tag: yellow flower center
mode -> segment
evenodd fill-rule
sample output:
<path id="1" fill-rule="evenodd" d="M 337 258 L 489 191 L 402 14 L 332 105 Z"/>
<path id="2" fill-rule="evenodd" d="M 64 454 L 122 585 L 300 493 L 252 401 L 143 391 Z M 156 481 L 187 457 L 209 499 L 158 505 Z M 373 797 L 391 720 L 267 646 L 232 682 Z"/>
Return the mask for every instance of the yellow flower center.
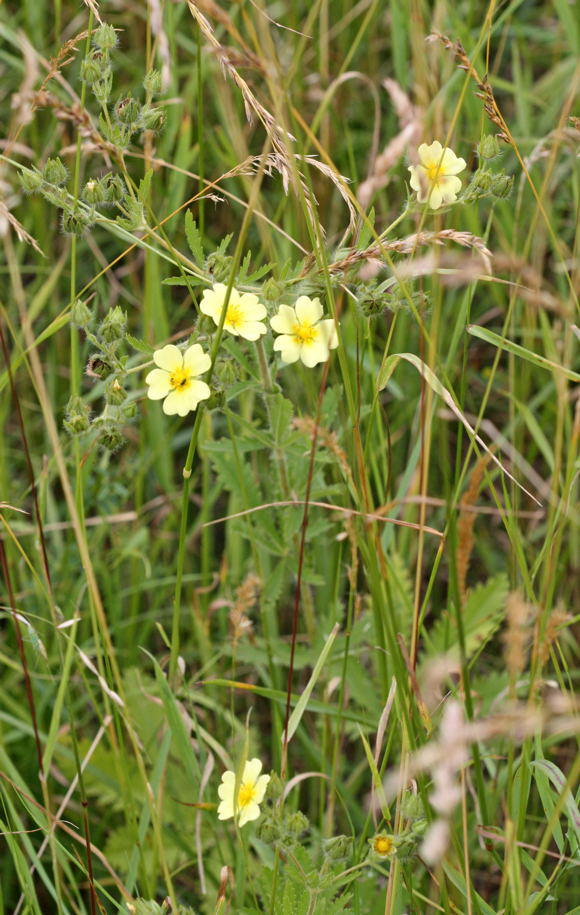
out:
<path id="1" fill-rule="evenodd" d="M 298 323 L 292 327 L 292 332 L 296 342 L 305 345 L 311 345 L 316 339 L 317 335 L 317 331 L 315 326 L 303 323 Z"/>
<path id="2" fill-rule="evenodd" d="M 426 167 L 426 173 L 428 181 L 432 185 L 437 186 L 442 175 L 442 167 L 437 160 L 437 162 L 433 162 Z"/>
<path id="3" fill-rule="evenodd" d="M 170 375 L 169 382 L 172 388 L 178 391 L 185 391 L 190 387 L 191 381 L 190 371 L 183 367 L 173 371 Z"/>
<path id="4" fill-rule="evenodd" d="M 226 317 L 226 321 L 233 329 L 238 329 L 244 320 L 244 316 L 242 308 L 238 305 L 232 304 L 228 306 Z"/>
<path id="5" fill-rule="evenodd" d="M 387 856 L 393 851 L 393 842 L 391 838 L 387 836 L 381 835 L 375 837 L 373 844 L 373 849 L 375 853 L 381 856 Z"/>
<path id="6" fill-rule="evenodd" d="M 252 802 L 256 794 L 255 785 L 246 783 L 241 785 L 238 797 L 238 805 L 240 808 L 244 808 Z"/>

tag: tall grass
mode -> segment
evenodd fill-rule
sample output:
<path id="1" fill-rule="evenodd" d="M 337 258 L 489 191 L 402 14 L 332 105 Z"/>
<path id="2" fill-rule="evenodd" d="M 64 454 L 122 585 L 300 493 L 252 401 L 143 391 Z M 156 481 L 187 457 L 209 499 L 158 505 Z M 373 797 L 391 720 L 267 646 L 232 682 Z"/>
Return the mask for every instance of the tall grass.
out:
<path id="1" fill-rule="evenodd" d="M 578 141 L 579 29 L 570 4 L 332 0 L 277 2 L 28 0 L 0 6 L 0 319 L 1 339 L 0 558 L 5 586 L 0 611 L 0 913 L 370 913 L 573 913 L 578 903 L 578 581 Z M 210 397 L 182 419 L 145 396 L 155 350 L 195 342 L 210 355 Z M 317 367 L 281 362 L 268 321 L 300 296 L 319 297 L 339 343 Z M 408 185 L 419 144 L 438 140 L 467 161 L 458 201 L 433 211 Z M 246 762 L 257 757 L 271 778 L 256 821 L 218 819 L 220 778 L 229 770 L 239 791 Z M 237 290 L 254 293 L 266 307 L 268 333 L 255 342 L 229 333 L 226 316 Z M 219 281 L 227 291 L 218 322 L 202 314 L 203 293 Z"/>

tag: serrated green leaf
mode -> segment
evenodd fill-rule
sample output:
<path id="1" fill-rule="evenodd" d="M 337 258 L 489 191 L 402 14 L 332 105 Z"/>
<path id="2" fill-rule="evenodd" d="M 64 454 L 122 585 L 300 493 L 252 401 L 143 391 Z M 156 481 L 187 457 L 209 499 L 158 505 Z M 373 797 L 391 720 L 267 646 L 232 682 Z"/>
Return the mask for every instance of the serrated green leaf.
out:
<path id="1" fill-rule="evenodd" d="M 205 257 L 204 253 L 202 237 L 198 229 L 195 221 L 190 210 L 185 213 L 185 219 L 184 223 L 186 238 L 190 249 L 195 261 L 199 266 L 203 265 Z"/>
<path id="2" fill-rule="evenodd" d="M 149 354 L 153 353 L 154 349 L 151 345 L 144 341 L 129 334 L 125 334 L 125 338 L 128 344 L 134 349 L 140 352 L 144 353 Z"/>

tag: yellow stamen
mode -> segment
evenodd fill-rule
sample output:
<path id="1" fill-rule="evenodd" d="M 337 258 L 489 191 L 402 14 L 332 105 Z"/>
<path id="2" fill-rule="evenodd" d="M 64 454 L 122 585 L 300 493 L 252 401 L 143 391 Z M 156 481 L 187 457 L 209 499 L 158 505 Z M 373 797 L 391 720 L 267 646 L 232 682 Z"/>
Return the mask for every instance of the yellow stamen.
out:
<path id="1" fill-rule="evenodd" d="M 191 381 L 190 371 L 187 369 L 182 367 L 173 371 L 170 375 L 169 382 L 172 388 L 178 391 L 182 391 L 186 390 L 190 387 Z"/>
<path id="2" fill-rule="evenodd" d="M 317 334 L 316 327 L 308 324 L 303 323 L 303 324 L 298 323 L 292 327 L 292 332 L 296 342 L 305 345 L 310 345 L 316 340 Z"/>
<path id="3" fill-rule="evenodd" d="M 442 168 L 439 162 L 434 162 L 426 166 L 426 172 L 429 183 L 436 186 L 442 176 L 441 174 Z"/>
<path id="4" fill-rule="evenodd" d="M 255 785 L 251 784 L 242 784 L 239 791 L 238 801 L 238 805 L 241 809 L 245 807 L 252 802 L 256 794 Z"/>
<path id="5" fill-rule="evenodd" d="M 233 328 L 237 330 L 244 320 L 243 311 L 240 306 L 233 304 L 228 306 L 226 317 L 226 322 Z"/>

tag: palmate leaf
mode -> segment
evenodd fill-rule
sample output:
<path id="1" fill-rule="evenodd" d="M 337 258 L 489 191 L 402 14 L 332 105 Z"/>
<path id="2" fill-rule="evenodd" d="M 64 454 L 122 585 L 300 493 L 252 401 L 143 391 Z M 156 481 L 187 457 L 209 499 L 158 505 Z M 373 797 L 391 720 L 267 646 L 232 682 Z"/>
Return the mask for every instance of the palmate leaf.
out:
<path id="1" fill-rule="evenodd" d="M 461 612 L 464 627 L 466 656 L 468 660 L 481 649 L 497 630 L 503 617 L 503 612 L 508 592 L 508 577 L 502 573 L 479 585 L 471 591 Z M 455 614 L 447 610 L 441 616 L 427 635 L 428 654 L 432 656 L 459 649 L 459 637 Z"/>

